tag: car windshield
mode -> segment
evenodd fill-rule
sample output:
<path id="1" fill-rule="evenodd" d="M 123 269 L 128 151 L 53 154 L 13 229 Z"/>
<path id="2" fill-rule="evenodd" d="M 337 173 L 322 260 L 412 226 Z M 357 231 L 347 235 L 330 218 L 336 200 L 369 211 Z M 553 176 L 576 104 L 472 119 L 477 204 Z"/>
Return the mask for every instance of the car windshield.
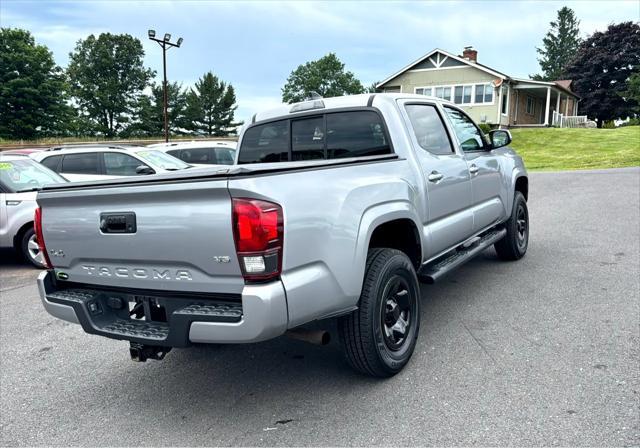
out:
<path id="1" fill-rule="evenodd" d="M 156 150 L 137 151 L 136 153 L 139 157 L 155 166 L 169 171 L 185 169 L 191 167 L 188 164 L 172 156 Z"/>
<path id="2" fill-rule="evenodd" d="M 23 160 L 2 160 L 0 157 L 0 184 L 5 191 L 12 192 L 16 192 L 26 190 L 36 189 L 48 184 L 61 183 L 66 183 L 65 179 L 54 172 L 32 160 L 26 158 Z"/>

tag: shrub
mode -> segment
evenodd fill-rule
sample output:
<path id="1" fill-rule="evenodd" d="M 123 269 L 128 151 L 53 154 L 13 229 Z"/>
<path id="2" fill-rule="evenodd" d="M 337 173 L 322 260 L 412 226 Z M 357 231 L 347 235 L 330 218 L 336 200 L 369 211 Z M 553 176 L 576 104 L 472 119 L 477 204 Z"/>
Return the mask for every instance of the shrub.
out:
<path id="1" fill-rule="evenodd" d="M 617 126 L 615 126 L 615 122 L 612 120 L 608 120 L 610 121 L 605 121 L 602 126 L 603 129 L 613 129 Z"/>
<path id="2" fill-rule="evenodd" d="M 481 123 L 480 122 L 479 127 L 484 134 L 488 134 L 492 129 L 491 125 L 490 125 L 486 123 Z"/>
<path id="3" fill-rule="evenodd" d="M 629 126 L 636 126 L 640 125 L 640 117 L 636 117 L 634 118 L 630 118 L 629 121 L 621 123 L 620 126 L 620 127 Z"/>

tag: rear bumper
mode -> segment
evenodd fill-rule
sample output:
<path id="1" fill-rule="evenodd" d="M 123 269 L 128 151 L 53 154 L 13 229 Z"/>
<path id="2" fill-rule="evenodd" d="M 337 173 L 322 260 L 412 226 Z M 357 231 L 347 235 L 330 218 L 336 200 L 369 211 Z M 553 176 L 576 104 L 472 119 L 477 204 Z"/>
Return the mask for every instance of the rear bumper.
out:
<path id="1" fill-rule="evenodd" d="M 200 297 L 186 297 L 179 293 L 180 298 L 172 297 L 168 292 L 158 299 L 160 304 L 167 304 L 168 315 L 164 322 L 133 321 L 128 318 L 128 309 L 112 309 L 108 303 L 115 295 L 125 302 L 133 297 L 150 298 L 147 291 L 127 290 L 114 293 L 85 285 L 80 289 L 68 289 L 57 286 L 52 272 L 44 271 L 38 277 L 39 294 L 46 311 L 53 316 L 63 320 L 79 324 L 88 333 L 150 345 L 174 347 L 188 346 L 192 343 L 246 343 L 262 341 L 279 336 L 286 331 L 288 322 L 286 296 L 282 283 L 278 281 L 262 285 L 245 285 L 239 302 L 226 302 L 204 300 Z"/>

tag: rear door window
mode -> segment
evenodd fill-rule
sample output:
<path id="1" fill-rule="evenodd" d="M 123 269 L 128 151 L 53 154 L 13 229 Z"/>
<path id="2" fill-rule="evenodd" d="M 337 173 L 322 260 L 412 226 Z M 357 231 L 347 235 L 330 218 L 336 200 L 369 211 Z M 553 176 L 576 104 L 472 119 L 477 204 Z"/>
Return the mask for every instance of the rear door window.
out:
<path id="1" fill-rule="evenodd" d="M 443 122 L 435 106 L 424 104 L 408 104 L 406 110 L 408 115 L 418 144 L 424 149 L 435 155 L 450 155 L 454 152 Z"/>
<path id="2" fill-rule="evenodd" d="M 97 175 L 100 174 L 98 153 L 92 152 L 88 153 L 68 154 L 64 155 L 60 172 L 64 173 L 77 174 Z"/>
<path id="3" fill-rule="evenodd" d="M 242 141 L 242 147 L 240 151 L 238 163 L 242 164 L 251 163 L 262 163 L 288 161 L 289 149 L 289 120 L 282 120 L 251 127 L 244 134 Z"/>
<path id="4" fill-rule="evenodd" d="M 184 161 L 191 164 L 207 164 L 214 163 L 211 160 L 211 155 L 212 149 L 208 148 L 186 148 L 188 149 L 183 149 L 179 157 Z"/>
<path id="5" fill-rule="evenodd" d="M 231 149 L 225 148 L 216 148 L 215 151 L 216 164 L 233 165 L 235 158 L 235 151 Z"/>

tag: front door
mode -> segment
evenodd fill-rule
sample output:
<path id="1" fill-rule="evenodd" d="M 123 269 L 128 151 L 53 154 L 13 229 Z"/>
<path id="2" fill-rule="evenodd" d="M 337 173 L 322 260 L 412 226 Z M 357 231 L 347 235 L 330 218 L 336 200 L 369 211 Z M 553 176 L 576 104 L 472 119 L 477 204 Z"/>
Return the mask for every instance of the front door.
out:
<path id="1" fill-rule="evenodd" d="M 447 132 L 441 113 L 435 104 L 407 102 L 403 106 L 413 131 L 413 140 L 415 151 L 421 167 L 426 186 L 426 204 L 427 216 L 424 230 L 427 243 L 425 258 L 430 259 L 466 240 L 472 233 L 473 216 L 470 209 L 471 189 L 469 171 L 463 154 L 455 150 L 452 139 Z"/>
<path id="2" fill-rule="evenodd" d="M 458 109 L 446 105 L 444 108 L 451 122 L 466 160 L 471 178 L 473 221 L 473 227 L 474 233 L 479 232 L 497 223 L 504 217 L 505 208 L 501 194 L 505 190 L 501 180 L 506 178 L 503 174 L 499 159 L 493 152 L 489 143 L 476 125 L 465 113 Z"/>

